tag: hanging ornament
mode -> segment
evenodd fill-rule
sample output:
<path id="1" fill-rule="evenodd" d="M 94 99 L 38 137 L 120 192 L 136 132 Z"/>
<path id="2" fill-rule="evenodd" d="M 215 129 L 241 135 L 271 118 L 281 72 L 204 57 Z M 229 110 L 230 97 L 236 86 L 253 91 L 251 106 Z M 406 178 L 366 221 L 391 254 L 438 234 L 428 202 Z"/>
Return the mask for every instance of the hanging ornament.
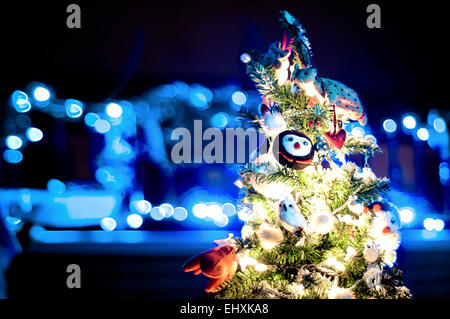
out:
<path id="1" fill-rule="evenodd" d="M 318 152 L 327 152 L 329 149 L 329 147 L 327 143 L 325 142 L 324 137 L 320 136 L 319 135 L 316 139 L 315 150 Z"/>
<path id="2" fill-rule="evenodd" d="M 317 69 L 311 66 L 310 67 L 302 68 L 298 65 L 296 65 L 292 76 L 296 84 L 301 88 L 302 88 L 307 96 L 317 101 L 321 104 L 325 103 L 330 106 L 336 107 L 339 115 L 354 121 L 358 121 L 361 125 L 365 125 L 367 123 L 367 119 L 364 108 L 357 93 L 353 90 L 338 81 L 317 77 Z"/>
<path id="3" fill-rule="evenodd" d="M 346 138 L 346 132 L 342 127 L 338 132 L 337 129 L 337 123 L 335 107 L 333 105 L 333 123 L 334 131 L 332 132 L 326 132 L 324 135 L 325 138 L 330 145 L 337 148 L 337 149 L 341 149 L 345 142 Z"/>
<path id="4" fill-rule="evenodd" d="M 373 202 L 367 209 L 367 210 L 375 216 L 373 223 L 373 226 L 371 230 L 371 236 L 377 238 L 383 236 L 390 236 L 397 233 L 400 228 L 401 224 L 399 216 L 397 211 L 394 206 L 390 205 L 389 203 L 376 201 L 378 202 Z"/>
<path id="5" fill-rule="evenodd" d="M 377 290 L 381 288 L 381 281 L 382 271 L 379 266 L 375 264 L 370 264 L 372 265 L 369 265 L 366 271 L 363 276 L 363 279 L 368 287 L 372 289 L 377 289 Z"/>
<path id="6" fill-rule="evenodd" d="M 271 107 L 263 103 L 261 105 L 261 120 L 260 124 L 267 136 L 274 136 L 278 134 L 286 129 L 286 123 L 282 115 L 277 104 L 273 102 Z"/>
<path id="7" fill-rule="evenodd" d="M 293 130 L 289 130 L 283 132 L 276 136 L 273 143 L 272 148 L 273 155 L 280 164 L 287 167 L 296 169 L 297 170 L 302 169 L 310 165 L 314 156 L 314 148 L 310 139 L 303 133 Z"/>
<path id="8" fill-rule="evenodd" d="M 305 218 L 299 211 L 297 206 L 292 200 L 288 199 L 284 199 L 279 202 L 279 218 L 281 223 L 284 228 L 291 232 L 300 234 L 306 222 Z"/>
<path id="9" fill-rule="evenodd" d="M 288 39 L 285 33 L 282 42 L 276 42 L 271 44 L 268 51 L 265 56 L 266 61 L 274 67 L 275 78 L 280 86 L 290 79 L 290 75 L 291 71 L 290 62 L 289 58 L 291 57 L 292 49 L 289 45 L 293 42 L 293 39 Z"/>
<path id="10" fill-rule="evenodd" d="M 196 275 L 202 274 L 211 279 L 205 289 L 206 292 L 216 292 L 220 290 L 219 286 L 226 281 L 231 279 L 234 275 L 237 269 L 237 264 L 236 257 L 237 247 L 233 246 L 219 246 L 194 257 L 185 264 L 184 269 L 185 272 L 192 272 Z"/>

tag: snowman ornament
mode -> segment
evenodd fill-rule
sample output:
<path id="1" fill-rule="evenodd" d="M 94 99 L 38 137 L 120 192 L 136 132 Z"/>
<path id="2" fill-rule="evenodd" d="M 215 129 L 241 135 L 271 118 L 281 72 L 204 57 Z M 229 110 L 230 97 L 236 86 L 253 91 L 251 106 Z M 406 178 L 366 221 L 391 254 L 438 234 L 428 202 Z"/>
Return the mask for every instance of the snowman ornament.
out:
<path id="1" fill-rule="evenodd" d="M 281 165 L 298 170 L 309 166 L 312 162 L 314 155 L 314 146 L 311 140 L 303 133 L 293 130 L 286 130 L 275 137 L 272 147 L 272 152 L 275 158 Z"/>
<path id="2" fill-rule="evenodd" d="M 285 229 L 296 234 L 302 231 L 306 221 L 303 215 L 299 212 L 297 207 L 293 200 L 289 199 L 284 199 L 279 202 L 279 218 L 282 225 Z"/>

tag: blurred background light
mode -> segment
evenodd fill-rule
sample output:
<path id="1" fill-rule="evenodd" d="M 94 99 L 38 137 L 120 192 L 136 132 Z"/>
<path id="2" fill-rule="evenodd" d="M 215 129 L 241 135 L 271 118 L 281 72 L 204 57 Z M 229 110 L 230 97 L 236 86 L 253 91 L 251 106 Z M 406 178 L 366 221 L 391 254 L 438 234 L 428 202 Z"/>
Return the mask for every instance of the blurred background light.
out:
<path id="1" fill-rule="evenodd" d="M 240 55 L 240 59 L 243 63 L 247 63 L 251 61 L 251 58 L 249 54 L 245 53 L 244 53 Z"/>
<path id="2" fill-rule="evenodd" d="M 150 202 L 146 200 L 139 200 L 135 202 L 135 208 L 137 212 L 142 214 L 146 214 L 150 212 L 152 208 L 152 206 Z"/>
<path id="3" fill-rule="evenodd" d="M 409 224 L 413 221 L 415 217 L 415 213 L 413 208 L 409 207 L 404 207 L 399 210 L 400 219 L 403 225 L 404 224 Z"/>
<path id="4" fill-rule="evenodd" d="M 197 203 L 199 204 L 195 204 L 192 209 L 193 213 L 194 216 L 198 218 L 205 218 L 208 214 L 208 208 L 205 204 L 201 203 Z"/>
<path id="5" fill-rule="evenodd" d="M 5 161 L 12 164 L 16 164 L 22 161 L 23 157 L 22 153 L 20 152 L 21 151 L 8 149 L 3 152 L 3 157 Z"/>
<path id="6" fill-rule="evenodd" d="M 158 207 L 153 207 L 150 212 L 150 214 L 151 218 L 157 221 L 160 221 L 164 219 L 165 215 L 165 211 L 164 211 Z"/>
<path id="7" fill-rule="evenodd" d="M 165 219 L 166 218 L 168 218 L 172 216 L 174 212 L 174 210 L 173 206 L 167 203 L 164 203 L 159 206 L 159 208 L 163 211 Z"/>
<path id="8" fill-rule="evenodd" d="M 445 185 L 449 181 L 450 177 L 450 170 L 449 166 L 447 162 L 444 162 L 439 165 L 439 172 L 440 182 Z"/>
<path id="9" fill-rule="evenodd" d="M 26 134 L 27 137 L 30 142 L 35 142 L 40 141 L 43 137 L 43 133 L 40 129 L 33 127 L 31 127 L 27 129 Z"/>
<path id="10" fill-rule="evenodd" d="M 419 130 L 418 128 L 416 135 L 417 133 L 417 137 L 421 140 L 424 141 L 428 140 L 429 136 L 429 131 L 425 128 L 420 128 Z"/>
<path id="11" fill-rule="evenodd" d="M 433 124 L 433 126 L 436 132 L 441 133 L 445 132 L 446 130 L 447 129 L 445 120 L 443 118 L 439 117 L 439 118 L 434 119 Z"/>
<path id="12" fill-rule="evenodd" d="M 17 90 L 15 91 L 14 91 L 11 97 L 13 107 L 15 108 L 17 112 L 22 113 L 28 112 L 31 108 L 31 105 L 28 99 L 28 97 L 26 93 L 22 91 L 18 90 Z"/>
<path id="13" fill-rule="evenodd" d="M 50 193 L 54 195 L 59 195 L 64 193 L 66 189 L 66 187 L 64 183 L 57 179 L 50 179 L 47 183 L 47 188 Z"/>
<path id="14" fill-rule="evenodd" d="M 19 149 L 23 144 L 22 139 L 19 137 L 15 135 L 10 135 L 6 137 L 5 142 L 6 146 L 11 149 L 14 150 Z"/>
<path id="15" fill-rule="evenodd" d="M 222 210 L 224 214 L 230 217 L 236 214 L 236 209 L 234 205 L 230 203 L 226 203 L 222 205 Z"/>
<path id="16" fill-rule="evenodd" d="M 115 103 L 108 103 L 105 109 L 107 115 L 112 118 L 117 118 L 121 117 L 123 113 L 123 109 L 122 108 L 119 104 Z"/>
<path id="17" fill-rule="evenodd" d="M 80 118 L 83 113 L 83 108 L 84 110 L 83 103 L 77 100 L 72 99 L 68 99 L 65 103 L 65 111 L 68 117 L 71 118 Z"/>
<path id="18" fill-rule="evenodd" d="M 101 119 L 100 118 L 97 114 L 90 112 L 86 114 L 84 118 L 84 121 L 87 126 L 94 127 L 97 121 Z"/>
<path id="19" fill-rule="evenodd" d="M 173 214 L 173 218 L 178 221 L 182 221 L 186 219 L 188 214 L 186 209 L 182 207 L 176 207 L 174 210 Z"/>
<path id="20" fill-rule="evenodd" d="M 237 105 L 243 105 L 245 104 L 247 100 L 247 96 L 243 92 L 239 91 L 237 91 L 233 93 L 231 98 L 232 98 L 233 103 L 235 103 Z"/>
<path id="21" fill-rule="evenodd" d="M 128 214 L 126 221 L 127 219 L 127 224 L 132 228 L 136 229 L 140 227 L 143 223 L 143 219 L 141 215 L 137 214 L 130 214 L 129 216 Z"/>
<path id="22" fill-rule="evenodd" d="M 101 220 L 100 224 L 103 230 L 104 229 L 106 231 L 112 231 L 116 228 L 117 224 L 115 220 L 113 218 L 109 217 L 106 217 Z"/>
<path id="23" fill-rule="evenodd" d="M 211 124 L 215 127 L 220 128 L 224 128 L 228 125 L 229 117 L 227 113 L 223 112 L 219 112 L 212 116 L 211 120 Z"/>
<path id="24" fill-rule="evenodd" d="M 433 230 L 435 227 L 435 220 L 432 218 L 426 218 L 423 223 L 424 228 L 429 231 Z"/>
<path id="25" fill-rule="evenodd" d="M 51 93 L 49 89 L 43 85 L 37 85 L 33 90 L 32 96 L 33 96 L 34 101 L 37 106 L 42 107 L 47 105 L 50 99 L 51 95 Z"/>
<path id="26" fill-rule="evenodd" d="M 416 119 L 411 115 L 407 115 L 403 117 L 402 122 L 403 126 L 408 129 L 413 129 L 415 128 L 417 123 L 416 124 Z"/>
<path id="27" fill-rule="evenodd" d="M 394 120 L 390 119 L 386 119 L 383 123 L 383 129 L 388 133 L 392 133 L 396 131 L 397 129 L 397 124 Z"/>
<path id="28" fill-rule="evenodd" d="M 437 231 L 442 231 L 444 229 L 445 225 L 444 221 L 441 219 L 435 219 L 434 224 L 434 229 Z"/>
<path id="29" fill-rule="evenodd" d="M 111 126 L 109 122 L 103 119 L 99 119 L 99 120 L 95 122 L 95 130 L 99 133 L 104 134 L 108 132 L 110 130 Z"/>
<path id="30" fill-rule="evenodd" d="M 365 134 L 365 132 L 363 128 L 359 127 L 354 127 L 351 131 L 351 135 L 357 137 L 363 138 Z"/>

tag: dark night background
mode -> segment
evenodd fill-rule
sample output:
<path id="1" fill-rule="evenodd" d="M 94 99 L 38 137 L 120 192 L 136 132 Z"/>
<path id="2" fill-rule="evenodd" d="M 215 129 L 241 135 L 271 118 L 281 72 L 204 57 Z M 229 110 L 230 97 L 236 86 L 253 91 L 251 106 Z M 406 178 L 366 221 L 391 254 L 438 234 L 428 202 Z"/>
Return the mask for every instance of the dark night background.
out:
<path id="1" fill-rule="evenodd" d="M 126 1 L 122 2 L 62 1 L 55 3 L 40 1 L 28 2 L 18 1 L 2 3 L 0 32 L 2 43 L 0 100 L 4 109 L 8 98 L 15 89 L 24 87 L 32 81 L 47 83 L 62 97 L 76 97 L 81 100 L 96 102 L 111 98 L 126 98 L 142 94 L 147 88 L 177 80 L 217 87 L 230 83 L 238 83 L 245 89 L 254 89 L 238 56 L 248 47 L 265 51 L 271 43 L 280 39 L 282 35 L 278 20 L 278 10 L 285 9 L 301 20 L 306 29 L 314 54 L 314 61 L 320 76 L 338 80 L 357 91 L 366 107 L 369 123 L 380 123 L 387 117 L 397 117 L 406 112 L 414 112 L 424 119 L 431 107 L 444 113 L 449 109 L 445 97 L 447 83 L 441 79 L 447 62 L 446 49 L 445 12 L 440 2 L 429 1 L 425 4 L 403 1 L 376 1 L 381 7 L 381 29 L 369 29 L 366 25 L 366 6 L 374 1 L 298 1 L 187 1 L 183 2 L 161 1 Z M 96 296 L 102 293 L 111 276 L 123 276 L 121 285 L 137 287 L 127 297 L 147 296 L 163 297 L 192 295 L 191 286 L 202 287 L 204 282 L 190 276 L 183 284 L 185 289 L 172 296 L 169 288 L 159 293 L 147 290 L 149 285 L 155 285 L 155 272 L 167 276 L 183 262 L 184 256 L 165 257 L 163 262 L 156 257 L 106 255 L 106 257 L 78 256 L 79 263 L 92 270 L 88 278 L 96 282 L 89 289 L 89 295 Z M 87 164 L 71 171 L 62 160 L 75 161 L 86 158 L 89 151 L 88 136 L 75 124 L 71 129 L 76 133 L 71 141 L 73 153 L 61 154 L 50 145 L 28 148 L 25 155 L 36 159 L 19 171 L 7 165 L 0 166 L 0 187 L 21 187 L 44 188 L 50 175 L 63 179 L 93 179 Z M 39 284 L 32 286 L 25 293 L 21 288 L 21 276 L 26 270 L 26 263 L 36 264 L 35 272 L 66 274 L 58 267 L 70 263 L 70 252 L 60 257 L 40 251 L 17 262 L 10 274 L 12 296 L 35 296 L 39 294 Z M 66 24 L 66 6 L 76 2 L 81 8 L 81 29 L 67 29 Z M 52 126 L 56 120 L 42 117 L 41 124 Z M 49 289 L 47 295 L 54 296 L 64 290 Z M 57 287 L 56 279 L 49 278 L 48 286 Z M 125 292 L 113 291 L 111 295 L 124 296 Z M 0 114 L 0 123 L 5 119 L 3 110 Z M 68 296 L 76 296 L 77 292 L 66 292 Z"/>

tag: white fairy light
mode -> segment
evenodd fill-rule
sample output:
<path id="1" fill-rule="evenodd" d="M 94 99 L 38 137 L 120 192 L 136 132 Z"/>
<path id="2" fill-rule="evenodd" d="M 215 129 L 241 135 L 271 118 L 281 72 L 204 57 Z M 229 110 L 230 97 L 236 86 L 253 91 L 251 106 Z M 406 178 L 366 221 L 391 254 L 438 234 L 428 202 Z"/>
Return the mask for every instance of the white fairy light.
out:
<path id="1" fill-rule="evenodd" d="M 331 299 L 355 299 L 355 297 L 353 291 L 349 288 L 341 288 L 337 286 L 333 286 L 329 291 L 328 293 L 328 297 Z"/>
<path id="2" fill-rule="evenodd" d="M 325 234 L 331 231 L 334 227 L 335 222 L 335 218 L 326 208 L 326 210 L 322 208 L 318 208 L 312 215 L 310 221 L 311 230 L 315 233 L 321 234 Z"/>
<path id="3" fill-rule="evenodd" d="M 257 261 L 253 258 L 248 255 L 248 253 L 247 251 L 244 255 L 239 257 L 239 265 L 242 271 L 246 270 L 247 266 L 253 266 L 257 265 Z"/>
<path id="4" fill-rule="evenodd" d="M 244 225 L 241 230 L 241 238 L 245 240 L 246 239 L 250 238 L 254 233 L 253 229 L 248 225 Z"/>
<path id="5" fill-rule="evenodd" d="M 265 272 L 268 268 L 268 266 L 264 264 L 259 263 L 255 265 L 255 270 L 260 273 Z"/>
<path id="6" fill-rule="evenodd" d="M 345 266 L 339 261 L 334 257 L 330 257 L 332 258 L 327 259 L 324 264 L 329 267 L 331 267 L 339 271 L 343 271 L 345 270 Z"/>
<path id="7" fill-rule="evenodd" d="M 346 255 L 344 259 L 346 260 L 344 261 L 348 261 L 357 255 L 357 253 L 355 249 L 351 246 L 348 246 L 346 250 Z"/>
<path id="8" fill-rule="evenodd" d="M 265 250 L 270 250 L 272 249 L 283 241 L 284 237 L 282 231 L 278 228 L 265 223 L 263 223 L 259 228 L 257 232 L 257 235 L 261 245 Z"/>
<path id="9" fill-rule="evenodd" d="M 294 283 L 291 285 L 291 289 L 293 293 L 299 296 L 303 296 L 305 293 L 305 289 L 303 285 L 303 284 Z"/>

